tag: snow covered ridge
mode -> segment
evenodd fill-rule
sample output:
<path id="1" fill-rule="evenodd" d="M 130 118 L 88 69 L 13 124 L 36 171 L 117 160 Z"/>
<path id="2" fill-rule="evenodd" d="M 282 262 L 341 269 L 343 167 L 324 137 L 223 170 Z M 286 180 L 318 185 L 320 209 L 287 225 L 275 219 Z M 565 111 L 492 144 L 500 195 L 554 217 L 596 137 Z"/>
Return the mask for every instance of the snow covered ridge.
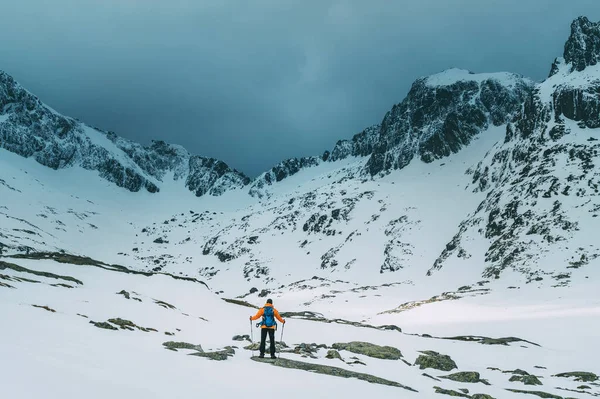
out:
<path id="1" fill-rule="evenodd" d="M 525 102 L 522 110 L 507 127 L 504 143 L 495 147 L 477 166 L 468 172 L 473 175 L 473 191 L 487 193 L 486 198 L 472 215 L 462 222 L 458 231 L 429 273 L 439 269 L 450 259 L 467 258 L 470 251 L 467 242 L 483 236 L 492 243 L 485 253 L 486 268 L 483 277 L 497 276 L 506 269 L 512 269 L 526 275 L 530 281 L 540 280 L 549 275 L 557 281 L 556 286 L 566 285 L 579 269 L 600 258 L 600 246 L 597 242 L 597 218 L 600 214 L 600 172 L 597 167 L 600 160 L 600 148 L 598 130 L 600 126 L 600 66 L 597 62 L 600 51 L 600 24 L 592 24 L 585 18 L 579 18 L 572 25 L 572 33 L 565 47 L 565 55 L 554 62 L 550 77 L 536 86 L 532 94 Z"/>
<path id="2" fill-rule="evenodd" d="M 366 167 L 370 175 L 394 169 L 402 169 L 416 157 L 428 163 L 455 153 L 469 144 L 474 137 L 491 126 L 500 126 L 511 120 L 533 89 L 533 82 L 511 74 L 511 79 L 500 80 L 487 74 L 481 75 L 463 74 L 468 80 L 458 80 L 433 76 L 433 81 L 440 84 L 434 87 L 428 77 L 420 79 L 414 83 L 405 100 L 391 109 L 383 119 L 378 138 Z"/>
<path id="3" fill-rule="evenodd" d="M 367 160 L 361 174 L 366 176 L 375 176 L 406 167 L 414 158 L 428 163 L 462 150 L 478 135 L 492 126 L 501 126 L 512 120 L 525 104 L 533 98 L 534 83 L 518 75 L 507 73 L 492 73 L 476 74 L 460 69 L 452 69 L 415 81 L 406 98 L 387 113 L 380 124 L 371 126 L 351 139 L 338 141 L 333 149 L 318 156 L 284 160 L 252 181 L 220 160 L 191 155 L 182 147 L 158 141 L 148 147 L 126 140 L 112 133 L 89 127 L 71 118 L 64 117 L 43 104 L 6 74 L 0 72 L 0 147 L 26 157 L 33 157 L 39 162 L 54 169 L 75 166 L 97 171 L 104 178 L 135 193 L 143 188 L 150 192 L 159 191 L 167 174 L 183 184 L 197 196 L 221 194 L 232 189 L 245 188 L 251 196 L 265 197 L 269 187 L 304 169 L 326 162 L 335 162 L 351 157 L 361 157 Z M 558 58 L 553 66 L 550 79 L 556 84 L 569 80 L 583 81 L 576 74 L 587 73 L 595 66 L 600 56 L 600 27 L 581 16 L 573 22 L 570 36 L 565 45 L 564 61 Z M 536 86 L 538 93 L 554 97 L 555 109 L 573 120 L 587 120 L 588 127 L 600 126 L 600 117 L 592 118 L 600 108 L 594 87 L 583 90 L 555 90 L 555 85 Z"/>
<path id="4" fill-rule="evenodd" d="M 228 167 L 225 163 L 214 159 L 190 155 L 184 148 L 158 141 L 148 147 L 126 140 L 110 132 L 105 132 L 59 114 L 45 105 L 35 96 L 27 91 L 6 73 L 0 72 L 0 147 L 25 157 L 32 157 L 41 164 L 55 169 L 78 166 L 88 170 L 97 170 L 101 177 L 119 186 L 134 192 L 144 189 L 151 193 L 158 192 L 167 172 L 173 175 L 175 180 L 183 179 L 187 188 L 198 196 L 206 194 L 218 195 L 229 189 L 243 187 L 249 183 L 250 179 L 241 173 Z"/>

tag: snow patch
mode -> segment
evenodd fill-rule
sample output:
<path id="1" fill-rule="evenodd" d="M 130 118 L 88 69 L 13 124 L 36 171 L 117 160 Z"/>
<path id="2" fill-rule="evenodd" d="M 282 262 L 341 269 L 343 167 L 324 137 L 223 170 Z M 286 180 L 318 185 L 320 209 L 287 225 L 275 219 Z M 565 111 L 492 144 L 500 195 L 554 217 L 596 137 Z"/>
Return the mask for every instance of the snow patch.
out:
<path id="1" fill-rule="evenodd" d="M 487 80 L 495 80 L 507 87 L 512 88 L 520 81 L 524 79 L 515 74 L 506 72 L 492 73 L 482 73 L 476 74 L 470 71 L 463 69 L 453 68 L 430 76 L 426 78 L 426 84 L 431 87 L 444 86 L 448 86 L 456 83 L 460 81 L 473 81 L 479 83 L 481 83 Z"/>

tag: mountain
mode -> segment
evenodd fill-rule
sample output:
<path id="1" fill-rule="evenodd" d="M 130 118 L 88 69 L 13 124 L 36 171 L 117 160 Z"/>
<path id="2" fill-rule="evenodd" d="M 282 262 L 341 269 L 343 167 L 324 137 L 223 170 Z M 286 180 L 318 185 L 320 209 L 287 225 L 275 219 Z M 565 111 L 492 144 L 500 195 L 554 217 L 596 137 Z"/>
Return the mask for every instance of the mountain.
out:
<path id="1" fill-rule="evenodd" d="M 182 180 L 187 188 L 198 196 L 206 194 L 219 196 L 228 190 L 249 186 L 248 191 L 251 196 L 262 197 L 267 195 L 266 187 L 293 175 L 303 168 L 311 167 L 325 161 L 334 162 L 350 157 L 365 157 L 369 159 L 364 171 L 371 175 L 404 167 L 416 156 L 427 162 L 455 153 L 465 146 L 478 134 L 492 125 L 497 126 L 506 123 L 520 106 L 533 86 L 531 81 L 512 74 L 474 74 L 461 70 L 453 69 L 415 82 L 406 99 L 388 112 L 381 123 L 366 129 L 349 140 L 340 140 L 331 152 L 327 151 L 320 157 L 291 158 L 282 162 L 252 181 L 242 173 L 228 167 L 224 162 L 214 159 L 191 155 L 182 147 L 155 140 L 148 148 L 117 136 L 114 132 L 105 132 L 59 114 L 24 89 L 7 74 L 0 72 L 0 140 L 0 147 L 26 157 L 32 157 L 41 164 L 55 169 L 76 166 L 98 171 L 101 177 L 119 186 L 135 192 L 143 188 L 151 193 L 158 192 L 167 174 L 177 181 Z"/>
<path id="2" fill-rule="evenodd" d="M 123 241 L 131 248 L 122 248 L 119 253 L 131 253 L 138 268 L 157 270 L 168 269 L 182 259 L 199 259 L 208 264 L 199 273 L 215 280 L 223 268 L 238 270 L 246 280 L 273 274 L 273 264 L 287 264 L 278 268 L 292 271 L 304 264 L 319 265 L 318 269 L 347 274 L 352 269 L 433 276 L 442 270 L 473 269 L 483 278 L 498 277 L 507 269 L 515 270 L 529 281 L 540 281 L 547 275 L 556 279 L 571 275 L 572 264 L 588 264 L 600 255 L 595 242 L 583 247 L 571 243 L 593 236 L 593 218 L 597 214 L 594 129 L 600 126 L 597 61 L 599 26 L 582 17 L 573 22 L 563 57 L 555 60 L 549 79 L 539 84 L 510 73 L 476 74 L 456 68 L 416 80 L 405 99 L 387 112 L 382 121 L 318 156 L 287 159 L 252 180 L 218 160 L 191 155 L 182 147 L 155 140 L 146 147 L 55 113 L 6 74 L 0 75 L 1 147 L 55 169 L 78 167 L 98 173 L 100 177 L 133 192 L 143 189 L 155 195 L 166 189 L 166 199 L 179 195 L 181 185 L 197 196 L 227 196 L 219 201 L 227 205 L 232 197 L 236 207 L 225 205 L 222 219 L 191 211 L 185 217 L 176 209 L 164 209 L 160 227 L 146 224 Z M 81 254 L 81 249 L 51 239 L 40 242 L 23 237 L 1 243 L 5 248 L 60 249 Z M 274 247 L 287 248 L 280 256 L 272 251 Z M 356 251 L 357 247 L 371 248 L 369 252 Z M 180 242 L 195 245 L 179 247 Z"/>
<path id="3" fill-rule="evenodd" d="M 0 385 L 10 398 L 87 396 L 92 397 L 189 397 L 191 393 L 237 399 L 269 375 L 270 389 L 291 398 L 320 397 L 324 395 L 435 398 L 443 394 L 474 399 L 538 397 L 577 398 L 600 395 L 597 335 L 599 266 L 600 162 L 600 25 L 582 17 L 573 22 L 563 56 L 554 60 L 549 78 L 539 84 L 509 73 L 475 74 L 456 68 L 416 80 L 406 98 L 392 108 L 381 121 L 317 156 L 286 159 L 252 180 L 217 160 L 191 155 L 182 147 L 157 141 L 146 147 L 56 113 L 6 75 L 0 74 L 0 318 L 2 322 Z M 287 322 L 277 331 L 279 360 L 255 359 L 259 332 L 247 318 L 270 297 Z"/>
<path id="4" fill-rule="evenodd" d="M 0 147 L 25 157 L 32 157 L 41 164 L 56 169 L 76 166 L 97 171 L 101 177 L 119 186 L 134 192 L 144 189 L 151 193 L 159 192 L 161 183 L 167 174 L 172 174 L 172 179 L 184 181 L 187 188 L 198 196 L 206 194 L 218 195 L 228 189 L 241 187 L 249 183 L 249 178 L 218 160 L 191 155 L 183 148 L 158 141 L 147 147 L 124 139 L 111 132 L 105 132 L 59 114 L 44 104 L 35 96 L 27 91 L 10 76 L 0 71 Z"/>

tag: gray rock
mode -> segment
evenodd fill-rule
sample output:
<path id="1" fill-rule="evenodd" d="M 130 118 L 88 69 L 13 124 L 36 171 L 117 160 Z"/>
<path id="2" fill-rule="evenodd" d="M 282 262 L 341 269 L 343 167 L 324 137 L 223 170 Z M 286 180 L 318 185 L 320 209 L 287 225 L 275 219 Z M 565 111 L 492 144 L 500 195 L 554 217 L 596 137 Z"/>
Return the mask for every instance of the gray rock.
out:
<path id="1" fill-rule="evenodd" d="M 543 385 L 542 383 L 536 376 L 532 375 L 514 375 L 508 380 L 511 382 L 517 382 L 515 381 L 521 382 L 526 385 Z"/>
<path id="2" fill-rule="evenodd" d="M 328 375 L 347 378 L 355 378 L 373 383 L 397 387 L 405 389 L 414 392 L 418 392 L 414 389 L 396 382 L 377 377 L 372 375 L 354 372 L 349 370 L 335 367 L 315 364 L 280 358 L 274 359 L 261 359 L 257 357 L 253 357 L 252 360 L 265 363 L 269 363 L 275 366 L 280 367 L 302 370 Z"/>
<path id="3" fill-rule="evenodd" d="M 423 355 L 421 355 L 416 359 L 415 364 L 419 366 L 421 370 L 431 368 L 443 371 L 450 371 L 458 367 L 457 366 L 456 363 L 452 360 L 450 356 L 441 354 L 437 352 L 433 351 L 422 351 Z"/>
<path id="4" fill-rule="evenodd" d="M 166 348 L 171 350 L 184 349 L 194 350 L 198 352 L 204 352 L 201 346 L 202 345 L 196 345 L 184 342 L 180 342 L 168 341 L 169 342 L 164 342 L 162 345 Z"/>
<path id="5" fill-rule="evenodd" d="M 573 21 L 571 25 L 571 33 L 569 38 L 565 44 L 564 51 L 564 59 L 567 64 L 572 64 L 571 71 L 582 71 L 589 66 L 596 65 L 600 59 L 600 23 L 593 23 L 587 18 L 582 16 Z"/>
<path id="6" fill-rule="evenodd" d="M 331 359 L 337 359 L 342 360 L 340 353 L 336 350 L 331 349 L 333 350 L 328 350 L 326 357 L 326 358 Z"/>
<path id="7" fill-rule="evenodd" d="M 439 378 L 448 379 L 454 381 L 468 383 L 478 383 L 480 382 L 486 385 L 490 385 L 488 381 L 480 378 L 480 374 L 477 372 L 458 372 L 446 376 L 442 376 Z"/>
<path id="8" fill-rule="evenodd" d="M 235 350 L 231 347 L 227 346 L 222 350 L 207 352 L 202 352 L 200 351 L 188 354 L 192 356 L 204 357 L 213 360 L 222 361 L 227 359 L 235 354 Z"/>
<path id="9" fill-rule="evenodd" d="M 344 350 L 358 354 L 381 359 L 398 360 L 402 358 L 402 352 L 396 348 L 389 346 L 380 346 L 366 342 L 356 341 L 346 343 L 335 343 L 332 345 L 333 349 Z"/>
<path id="10" fill-rule="evenodd" d="M 110 330 L 118 330 L 118 328 L 114 326 L 109 323 L 105 322 L 98 322 L 90 321 L 89 323 L 99 328 Z"/>

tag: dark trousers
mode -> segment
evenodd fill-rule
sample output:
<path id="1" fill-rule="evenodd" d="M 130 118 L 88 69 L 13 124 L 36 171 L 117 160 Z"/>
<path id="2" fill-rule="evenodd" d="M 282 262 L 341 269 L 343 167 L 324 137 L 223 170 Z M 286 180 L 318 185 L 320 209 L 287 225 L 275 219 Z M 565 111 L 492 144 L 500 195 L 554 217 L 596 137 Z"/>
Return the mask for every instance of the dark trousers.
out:
<path id="1" fill-rule="evenodd" d="M 275 356 L 276 349 L 275 344 L 275 329 L 267 328 L 261 328 L 261 334 L 260 355 L 262 356 L 264 355 L 266 347 L 266 340 L 267 334 L 269 335 L 270 345 L 270 352 L 271 356 Z"/>

